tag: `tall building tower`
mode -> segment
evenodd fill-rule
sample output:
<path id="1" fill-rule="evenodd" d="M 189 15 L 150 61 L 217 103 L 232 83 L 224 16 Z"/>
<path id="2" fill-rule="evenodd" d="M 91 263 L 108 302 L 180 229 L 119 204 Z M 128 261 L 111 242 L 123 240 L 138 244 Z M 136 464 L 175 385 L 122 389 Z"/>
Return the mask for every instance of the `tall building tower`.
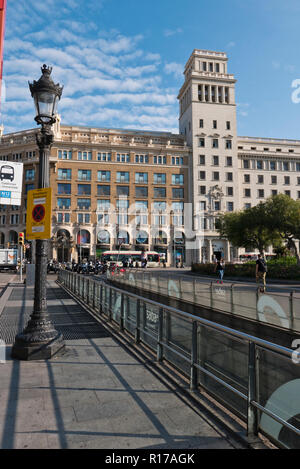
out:
<path id="1" fill-rule="evenodd" d="M 211 261 L 214 256 L 229 259 L 232 255 L 229 244 L 226 240 L 221 240 L 215 229 L 215 221 L 220 213 L 230 211 L 237 210 L 238 192 L 238 172 L 235 85 L 234 75 L 227 73 L 227 63 L 228 59 L 226 53 L 201 50 L 194 50 L 187 63 L 184 71 L 185 81 L 178 95 L 180 106 L 179 128 L 192 150 L 193 157 L 191 161 L 190 198 L 193 202 L 193 214 L 194 228 L 197 233 L 197 241 L 194 245 L 191 255 L 193 261 Z"/>

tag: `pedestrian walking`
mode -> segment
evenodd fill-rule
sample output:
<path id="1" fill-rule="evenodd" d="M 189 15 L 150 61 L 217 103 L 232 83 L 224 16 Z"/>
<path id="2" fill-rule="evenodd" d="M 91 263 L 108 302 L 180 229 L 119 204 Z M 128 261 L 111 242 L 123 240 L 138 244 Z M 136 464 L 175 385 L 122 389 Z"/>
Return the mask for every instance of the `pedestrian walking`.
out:
<path id="1" fill-rule="evenodd" d="M 259 253 L 256 263 L 256 281 L 258 285 L 262 280 L 263 286 L 259 288 L 261 292 L 265 292 L 266 288 L 266 281 L 267 265 L 265 259 Z"/>
<path id="2" fill-rule="evenodd" d="M 225 267 L 225 264 L 223 260 L 222 259 L 218 259 L 217 262 L 215 271 L 217 272 L 219 276 L 219 280 L 217 280 L 217 282 L 218 284 L 220 280 L 221 285 L 222 283 L 223 285 L 223 279 Z"/>

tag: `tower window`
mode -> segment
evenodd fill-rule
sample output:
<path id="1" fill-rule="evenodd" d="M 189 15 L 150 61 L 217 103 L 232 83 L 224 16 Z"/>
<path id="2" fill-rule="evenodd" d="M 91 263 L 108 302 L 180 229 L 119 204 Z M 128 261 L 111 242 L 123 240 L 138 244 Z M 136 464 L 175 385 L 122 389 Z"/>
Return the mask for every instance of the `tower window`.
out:
<path id="1" fill-rule="evenodd" d="M 208 94 L 208 87 L 209 86 L 205 85 L 205 100 L 207 103 L 209 99 Z"/>
<path id="2" fill-rule="evenodd" d="M 202 93 L 202 86 L 200 85 L 198 85 L 198 97 L 199 101 L 202 101 L 203 98 Z"/>
<path id="3" fill-rule="evenodd" d="M 225 102 L 228 103 L 229 103 L 229 88 L 227 87 L 225 87 Z"/>
<path id="4" fill-rule="evenodd" d="M 216 102 L 216 88 L 215 86 L 211 86 L 211 96 L 212 102 Z"/>

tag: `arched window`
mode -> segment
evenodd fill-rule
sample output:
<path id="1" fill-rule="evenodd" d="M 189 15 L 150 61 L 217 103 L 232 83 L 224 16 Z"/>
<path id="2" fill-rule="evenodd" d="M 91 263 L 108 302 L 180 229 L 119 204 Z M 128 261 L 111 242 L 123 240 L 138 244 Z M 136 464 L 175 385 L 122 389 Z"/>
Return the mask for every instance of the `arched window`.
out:
<path id="1" fill-rule="evenodd" d="M 124 230 L 120 230 L 117 235 L 117 244 L 123 243 L 124 244 L 129 244 L 129 236 L 128 232 Z"/>
<path id="2" fill-rule="evenodd" d="M 177 231 L 176 230 L 174 237 L 174 242 L 177 244 L 184 244 L 185 242 L 185 236 L 183 232 Z"/>
<path id="3" fill-rule="evenodd" d="M 155 239 L 155 244 L 167 244 L 167 235 L 164 231 L 160 231 L 156 234 Z"/>
<path id="4" fill-rule="evenodd" d="M 58 231 L 56 236 L 58 237 L 56 238 L 65 238 L 69 240 L 70 238 L 70 234 L 68 230 L 63 229 Z"/>
<path id="5" fill-rule="evenodd" d="M 77 235 L 77 244 L 90 244 L 90 235 L 89 231 L 85 230 L 80 230 Z"/>
<path id="6" fill-rule="evenodd" d="M 10 231 L 9 234 L 9 240 L 10 244 L 18 244 L 18 233 L 15 231 Z"/>
<path id="7" fill-rule="evenodd" d="M 148 244 L 148 233 L 146 231 L 142 230 L 136 232 L 136 243 L 139 244 Z"/>
<path id="8" fill-rule="evenodd" d="M 106 230 L 102 230 L 98 232 L 97 236 L 97 240 L 99 244 L 110 244 L 110 233 Z"/>

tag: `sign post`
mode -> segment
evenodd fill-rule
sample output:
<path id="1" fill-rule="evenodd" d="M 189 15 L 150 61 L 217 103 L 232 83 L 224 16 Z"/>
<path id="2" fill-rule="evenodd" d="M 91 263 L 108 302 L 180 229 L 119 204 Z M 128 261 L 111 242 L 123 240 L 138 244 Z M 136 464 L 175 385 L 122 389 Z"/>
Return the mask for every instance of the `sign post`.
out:
<path id="1" fill-rule="evenodd" d="M 52 194 L 52 190 L 49 186 L 48 188 L 37 189 L 29 191 L 28 190 L 27 209 L 26 236 L 28 240 L 41 239 L 43 240 L 51 238 L 51 214 Z"/>
<path id="2" fill-rule="evenodd" d="M 24 238 L 24 234 L 25 233 L 21 232 L 19 234 L 18 242 L 20 250 L 20 281 L 22 284 L 23 280 L 22 276 L 23 270 L 23 256 Z"/>
<path id="3" fill-rule="evenodd" d="M 7 205 L 21 205 L 22 190 L 23 172 L 23 163 L 17 163 L 9 161 L 2 161 L 0 165 L 0 204 Z"/>

